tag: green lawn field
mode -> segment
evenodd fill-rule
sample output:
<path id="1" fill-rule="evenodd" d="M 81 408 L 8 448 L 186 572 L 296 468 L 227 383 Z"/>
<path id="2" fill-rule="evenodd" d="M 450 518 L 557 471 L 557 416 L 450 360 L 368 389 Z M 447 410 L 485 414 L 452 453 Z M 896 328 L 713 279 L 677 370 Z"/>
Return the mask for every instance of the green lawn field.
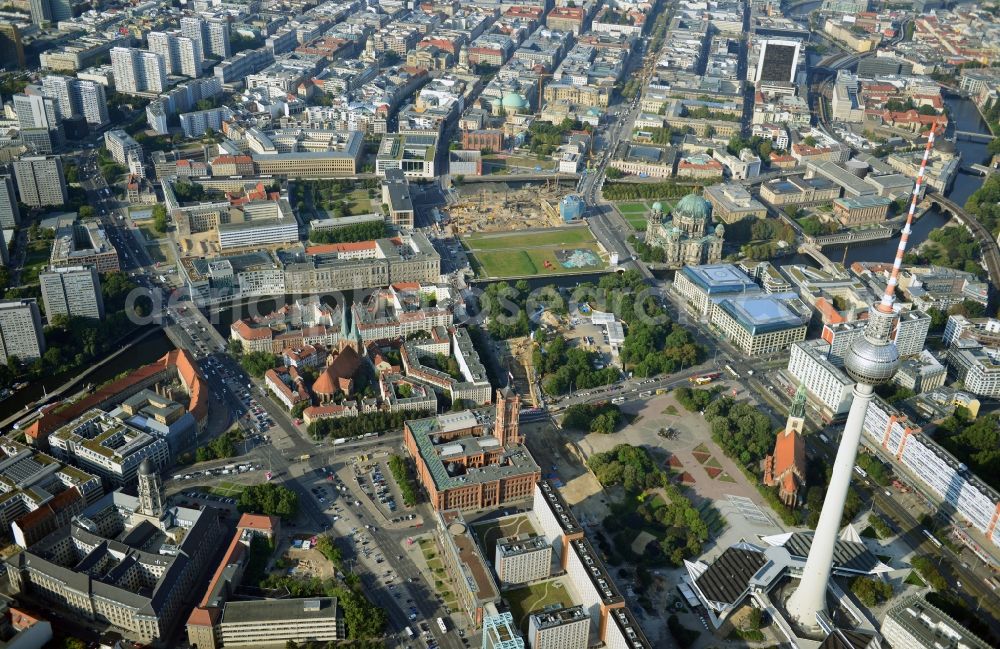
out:
<path id="1" fill-rule="evenodd" d="M 514 622 L 523 632 L 527 631 L 530 613 L 540 610 L 552 604 L 559 604 L 563 606 L 571 606 L 573 602 L 561 578 L 537 583 L 528 586 L 505 592 L 503 596 L 509 603 Z"/>
<path id="2" fill-rule="evenodd" d="M 22 285 L 35 284 L 39 282 L 38 274 L 46 269 L 49 263 L 52 244 L 51 240 L 38 239 L 29 243 L 22 270 L 20 281 Z"/>
<path id="3" fill-rule="evenodd" d="M 555 246 L 567 246 L 594 242 L 595 238 L 587 227 L 572 227 L 547 230 L 540 230 L 524 233 L 478 233 L 464 236 L 463 238 L 469 248 L 475 250 L 525 249 L 526 247 Z"/>
<path id="4" fill-rule="evenodd" d="M 645 231 L 648 223 L 648 217 L 651 207 L 655 200 L 648 200 L 644 201 L 629 201 L 616 204 L 618 210 L 626 221 L 637 231 Z M 664 199 L 659 200 L 663 206 L 665 212 L 669 212 L 672 207 L 672 203 Z"/>
<path id="5" fill-rule="evenodd" d="M 589 272 L 607 268 L 596 240 L 588 228 L 584 227 L 552 229 L 518 233 L 480 233 L 463 236 L 463 243 L 472 254 L 478 267 L 484 275 L 491 277 L 523 277 L 550 274 L 554 275 L 578 272 Z M 590 251 L 598 259 L 598 263 L 576 268 L 569 268 L 562 265 L 556 255 L 565 250 L 577 250 Z"/>
<path id="6" fill-rule="evenodd" d="M 500 538 L 524 535 L 536 536 L 535 531 L 528 517 L 522 515 L 500 521 L 495 519 L 479 525 L 474 525 L 473 529 L 491 565 L 495 557 L 496 543 Z"/>

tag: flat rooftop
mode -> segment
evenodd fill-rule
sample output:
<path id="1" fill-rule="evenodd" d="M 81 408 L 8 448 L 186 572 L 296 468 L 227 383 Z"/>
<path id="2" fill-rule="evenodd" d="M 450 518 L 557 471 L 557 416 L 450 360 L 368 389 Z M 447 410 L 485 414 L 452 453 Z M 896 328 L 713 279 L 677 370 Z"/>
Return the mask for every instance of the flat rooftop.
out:
<path id="1" fill-rule="evenodd" d="M 572 540 L 571 546 L 583 565 L 587 568 L 591 582 L 605 605 L 611 605 L 625 600 L 616 587 L 603 563 L 586 538 Z"/>
<path id="2" fill-rule="evenodd" d="M 551 512 L 559 523 L 564 533 L 568 534 L 575 533 L 582 533 L 582 527 L 573 514 L 568 504 L 562 496 L 558 489 L 547 479 L 543 479 L 537 483 L 536 487 L 540 490 L 544 500 Z"/>
<path id="3" fill-rule="evenodd" d="M 725 298 L 717 305 L 744 328 L 754 335 L 769 333 L 802 326 L 806 324 L 803 318 L 790 309 L 783 300 L 770 296 L 743 297 Z"/>
<path id="4" fill-rule="evenodd" d="M 287 600 L 275 599 L 256 601 L 235 601 L 227 602 L 224 608 L 220 624 L 253 623 L 269 622 L 282 623 L 280 622 L 332 619 L 337 617 L 337 598 L 331 597 L 322 598 L 292 599 Z"/>
<path id="5" fill-rule="evenodd" d="M 887 610 L 885 619 L 895 621 L 924 646 L 939 649 L 988 649 L 989 645 L 963 627 L 948 615 L 919 596 L 912 595 L 898 601 Z"/>
<path id="6" fill-rule="evenodd" d="M 753 280 L 733 264 L 723 263 L 697 266 L 685 266 L 681 272 L 697 286 L 710 295 L 735 293 L 740 294 L 759 294 L 760 289 Z"/>

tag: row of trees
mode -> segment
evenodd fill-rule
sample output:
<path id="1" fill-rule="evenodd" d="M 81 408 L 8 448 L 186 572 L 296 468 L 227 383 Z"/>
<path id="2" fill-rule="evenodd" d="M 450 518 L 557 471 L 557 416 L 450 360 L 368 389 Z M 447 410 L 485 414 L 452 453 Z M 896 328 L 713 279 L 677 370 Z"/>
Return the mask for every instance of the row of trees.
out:
<path id="1" fill-rule="evenodd" d="M 893 590 L 891 584 L 880 579 L 864 576 L 860 576 L 853 579 L 850 584 L 851 591 L 857 596 L 862 603 L 869 607 L 873 607 L 881 604 L 892 597 Z"/>
<path id="2" fill-rule="evenodd" d="M 513 287 L 506 282 L 500 282 L 488 285 L 479 299 L 481 308 L 489 315 L 489 321 L 487 329 L 494 338 L 503 339 L 525 336 L 530 332 L 530 324 L 526 308 L 526 301 L 531 288 L 524 280 L 520 280 Z"/>
<path id="3" fill-rule="evenodd" d="M 771 450 L 774 444 L 774 427 L 768 415 L 746 402 L 738 402 L 728 396 L 720 396 L 703 408 L 705 420 L 710 423 L 713 439 L 723 450 L 727 456 L 736 461 L 753 474 L 759 473 L 760 462 Z"/>
<path id="4" fill-rule="evenodd" d="M 667 181 L 668 182 L 648 183 L 606 183 L 602 189 L 603 196 L 609 200 L 639 200 L 678 199 L 699 188 L 688 185 L 683 185 Z"/>
<path id="5" fill-rule="evenodd" d="M 582 124 L 568 117 L 558 124 L 553 124 L 549 122 L 537 121 L 533 122 L 529 128 L 529 139 L 528 148 L 537 155 L 544 156 L 551 155 L 562 143 L 563 138 L 572 130 L 582 128 Z"/>
<path id="6" fill-rule="evenodd" d="M 979 244 L 970 232 L 962 227 L 946 227 L 931 231 L 926 242 L 918 248 L 906 254 L 906 264 L 935 265 L 962 270 L 982 277 L 985 272 L 980 262 L 982 256 Z"/>
<path id="7" fill-rule="evenodd" d="M 241 353 L 239 360 L 242 367 L 247 373 L 256 378 L 262 378 L 267 370 L 274 368 L 278 362 L 277 356 L 268 352 L 256 352 Z"/>
<path id="8" fill-rule="evenodd" d="M 432 412 L 407 411 L 395 412 L 377 412 L 360 414 L 356 417 L 342 418 L 320 419 L 309 424 L 308 431 L 314 438 L 328 437 L 337 438 L 355 437 L 363 434 L 383 432 L 402 428 L 404 421 L 432 415 Z"/>
<path id="9" fill-rule="evenodd" d="M 563 427 L 579 430 L 607 434 L 614 432 L 623 419 L 622 413 L 618 406 L 607 402 L 595 404 L 575 404 L 566 409 L 562 423 Z"/>
<path id="10" fill-rule="evenodd" d="M 749 138 L 745 138 L 737 134 L 732 136 L 727 144 L 727 151 L 732 155 L 738 155 L 741 150 L 745 148 L 749 148 L 760 157 L 764 166 L 769 166 L 770 155 L 773 151 L 772 141 L 758 136 L 753 136 Z"/>
<path id="11" fill-rule="evenodd" d="M 390 470 L 400 490 L 405 506 L 412 506 L 416 504 L 418 499 L 418 488 L 405 459 L 398 455 L 394 454 L 389 457 L 388 464 Z"/>
<path id="12" fill-rule="evenodd" d="M 647 377 L 662 373 L 672 372 L 695 365 L 703 360 L 706 352 L 704 347 L 695 341 L 689 330 L 671 320 L 657 299 L 646 291 L 647 287 L 638 271 L 631 270 L 624 273 L 602 277 L 598 286 L 599 292 L 603 294 L 605 305 L 621 320 L 627 324 L 627 332 L 620 351 L 621 361 L 639 377 Z"/>
<path id="13" fill-rule="evenodd" d="M 797 220 L 798 223 L 805 233 L 811 236 L 820 236 L 837 232 L 840 228 L 836 223 L 823 220 L 816 216 L 810 216 Z"/>
<path id="14" fill-rule="evenodd" d="M 695 389 L 684 387 L 680 387 L 673 390 L 673 395 L 680 405 L 690 412 L 696 412 L 705 410 L 715 393 L 713 390 Z"/>
<path id="15" fill-rule="evenodd" d="M 309 240 L 314 243 L 321 244 L 358 242 L 384 238 L 387 233 L 385 221 L 379 220 L 353 224 L 329 230 L 309 230 Z"/>

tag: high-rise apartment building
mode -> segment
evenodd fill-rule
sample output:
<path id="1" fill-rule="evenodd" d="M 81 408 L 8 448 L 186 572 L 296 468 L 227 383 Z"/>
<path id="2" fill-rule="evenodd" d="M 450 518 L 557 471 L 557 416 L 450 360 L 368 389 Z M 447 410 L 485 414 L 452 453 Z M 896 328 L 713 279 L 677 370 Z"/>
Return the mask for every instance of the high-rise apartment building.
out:
<path id="1" fill-rule="evenodd" d="M 136 141 L 122 129 L 114 129 L 106 132 L 104 138 L 105 146 L 108 151 L 116 162 L 124 166 L 128 166 L 130 154 L 137 154 L 141 160 L 143 152 L 141 145 Z"/>
<path id="2" fill-rule="evenodd" d="M 104 307 L 99 276 L 93 266 L 70 267 L 58 268 L 39 274 L 42 296 L 46 317 L 51 321 L 54 315 L 61 314 L 73 317 L 80 317 L 100 320 L 104 319 Z"/>
<path id="3" fill-rule="evenodd" d="M 551 610 L 547 610 L 532 614 L 529 618 L 528 643 L 531 649 L 586 649 L 588 645 L 588 639 L 591 619 L 586 610 L 581 606 L 576 606 Z"/>
<path id="4" fill-rule="evenodd" d="M 202 54 L 216 58 L 223 59 L 231 57 L 230 32 L 229 23 L 222 20 L 206 20 L 198 16 L 181 18 L 180 25 L 182 35 L 200 43 Z"/>
<path id="5" fill-rule="evenodd" d="M 521 584 L 546 578 L 551 574 L 552 552 L 552 547 L 544 537 L 519 537 L 497 539 L 495 550 L 495 561 L 494 566 L 501 585 Z"/>
<path id="6" fill-rule="evenodd" d="M 112 67 L 117 91 L 127 93 L 162 93 L 166 89 L 167 71 L 164 57 L 154 52 L 150 52 L 134 48 L 116 47 L 111 50 Z"/>
<path id="7" fill-rule="evenodd" d="M 26 65 L 23 45 L 20 31 L 17 25 L 6 22 L 0 22 L 0 67 L 18 69 L 25 69 Z"/>
<path id="8" fill-rule="evenodd" d="M 14 95 L 13 102 L 14 108 L 24 143 L 30 150 L 36 153 L 52 153 L 54 148 L 62 143 L 64 138 L 58 106 L 55 101 L 42 95 L 40 86 L 30 85 L 25 88 L 25 93 Z"/>
<path id="9" fill-rule="evenodd" d="M 48 206 L 52 205 L 59 206 L 64 205 L 68 202 L 68 198 L 62 162 L 58 156 L 28 156 L 14 162 L 14 169 L 20 201 L 31 207 Z"/>
<path id="10" fill-rule="evenodd" d="M 9 175 L 0 175 L 0 228 L 5 229 L 12 229 L 16 227 L 20 224 L 20 213 L 17 198 L 15 194 L 13 178 Z"/>
<path id="11" fill-rule="evenodd" d="M 63 20 L 67 20 L 73 17 L 71 4 L 70 0 L 30 0 L 29 7 L 31 19 L 34 24 L 53 23 Z"/>
<path id="12" fill-rule="evenodd" d="M 0 301 L 0 363 L 7 364 L 10 357 L 16 357 L 21 361 L 39 359 L 46 349 L 40 314 L 36 300 L 31 299 Z"/>
<path id="13" fill-rule="evenodd" d="M 191 38 L 163 32 L 149 32 L 148 37 L 149 50 L 163 57 L 168 74 L 186 76 L 194 78 L 201 75 L 203 54 L 201 43 Z"/>
<path id="14" fill-rule="evenodd" d="M 106 94 L 103 86 L 95 81 L 85 80 L 59 75 L 48 75 L 42 79 L 42 93 L 56 103 L 60 115 L 63 119 L 81 117 L 91 126 L 99 128 L 109 122 Z"/>

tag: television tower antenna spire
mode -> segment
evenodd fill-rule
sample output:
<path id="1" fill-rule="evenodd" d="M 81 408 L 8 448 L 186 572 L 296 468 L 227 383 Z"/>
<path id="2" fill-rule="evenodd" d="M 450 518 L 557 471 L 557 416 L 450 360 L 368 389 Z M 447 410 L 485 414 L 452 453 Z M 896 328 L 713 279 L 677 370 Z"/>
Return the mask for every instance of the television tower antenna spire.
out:
<path id="1" fill-rule="evenodd" d="M 788 614 L 804 627 L 812 630 L 820 627 L 818 616 L 827 611 L 826 597 L 836 543 L 866 415 L 875 387 L 891 380 L 899 367 L 899 353 L 893 340 L 897 317 L 894 309 L 895 291 L 925 173 L 925 169 L 936 134 L 932 127 L 914 186 L 910 207 L 901 235 L 889 280 L 880 301 L 872 305 L 864 336 L 852 342 L 844 360 L 845 370 L 856 382 L 853 392 L 853 399 L 838 449 L 822 509 L 799 584 L 786 603 Z"/>

